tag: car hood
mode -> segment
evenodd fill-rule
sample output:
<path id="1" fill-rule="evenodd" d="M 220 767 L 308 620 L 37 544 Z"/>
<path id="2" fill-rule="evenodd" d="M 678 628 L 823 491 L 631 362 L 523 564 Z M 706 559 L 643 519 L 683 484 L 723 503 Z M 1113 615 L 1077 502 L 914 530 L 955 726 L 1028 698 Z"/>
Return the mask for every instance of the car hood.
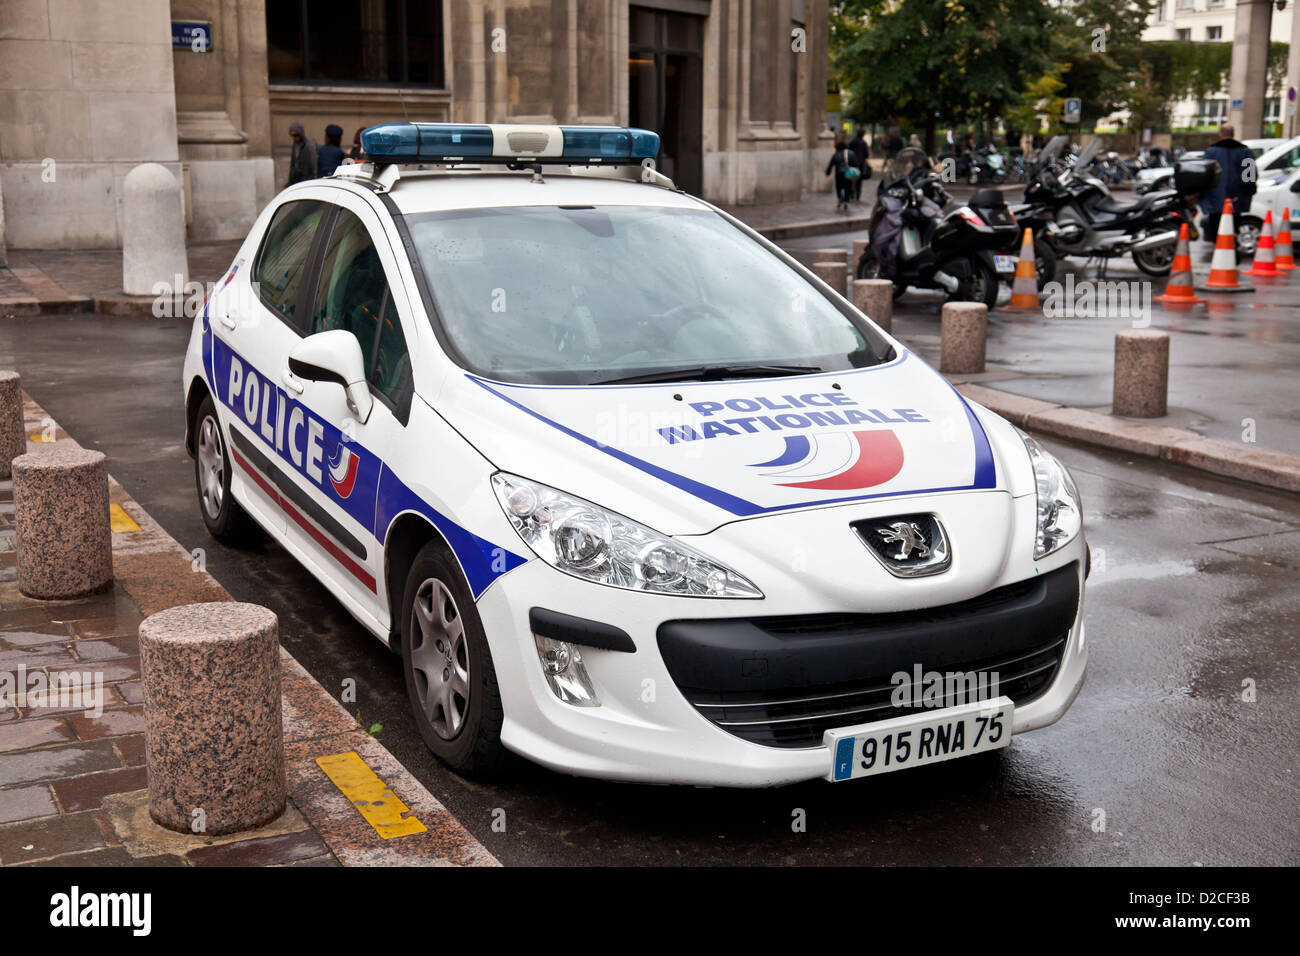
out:
<path id="1" fill-rule="evenodd" d="M 461 372 L 446 380 L 434 407 L 495 467 L 580 496 L 668 534 L 704 534 L 730 521 L 808 508 L 948 492 L 1007 490 L 1005 468 L 998 467 L 987 430 L 967 402 L 942 378 L 917 357 L 903 350 L 894 361 L 871 368 L 777 378 L 618 386 L 540 386 L 503 383 Z"/>

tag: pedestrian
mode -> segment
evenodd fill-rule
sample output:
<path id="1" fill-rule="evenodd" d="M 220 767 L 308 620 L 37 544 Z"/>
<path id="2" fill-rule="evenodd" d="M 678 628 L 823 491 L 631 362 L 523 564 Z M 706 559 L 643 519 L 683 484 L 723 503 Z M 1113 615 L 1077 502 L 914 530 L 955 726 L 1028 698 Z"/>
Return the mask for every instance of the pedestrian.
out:
<path id="1" fill-rule="evenodd" d="M 836 212 L 847 211 L 852 194 L 852 182 L 849 175 L 849 170 L 853 168 L 851 159 L 852 155 L 844 140 L 836 140 L 835 151 L 826 169 L 826 175 L 834 174 L 835 187 L 837 198 Z"/>
<path id="2" fill-rule="evenodd" d="M 335 124 L 330 124 L 325 127 L 325 145 L 319 147 L 317 153 L 317 175 L 321 177 L 331 176 L 344 159 L 344 154 L 340 144 L 343 128 Z"/>
<path id="3" fill-rule="evenodd" d="M 918 134 L 914 132 L 909 136 L 908 145 L 911 148 L 923 148 L 923 145 Z"/>
<path id="4" fill-rule="evenodd" d="M 304 126 L 296 121 L 290 124 L 289 130 L 292 146 L 287 185 L 290 185 L 315 178 L 317 174 L 317 144 L 305 135 Z"/>
<path id="5" fill-rule="evenodd" d="M 1232 199 L 1235 218 L 1248 212 L 1256 187 L 1254 169 L 1247 176 L 1247 169 L 1254 164 L 1254 156 L 1250 148 L 1235 139 L 1235 129 L 1231 123 L 1224 123 L 1219 128 L 1218 141 L 1204 150 L 1204 158 L 1218 161 L 1221 172 L 1218 184 L 1201 198 L 1203 237 L 1213 246 L 1217 235 L 1225 199 Z"/>
<path id="6" fill-rule="evenodd" d="M 887 141 L 887 158 L 892 161 L 903 148 L 903 142 L 897 128 L 894 127 L 889 130 Z"/>
<path id="7" fill-rule="evenodd" d="M 356 130 L 353 144 L 349 152 L 349 158 L 354 161 L 359 162 L 364 161 L 364 156 L 361 144 L 361 135 L 365 128 L 364 126 Z"/>
<path id="8" fill-rule="evenodd" d="M 871 175 L 868 161 L 869 151 L 865 138 L 865 129 L 861 126 L 857 126 L 854 138 L 849 142 L 849 148 L 853 156 L 854 164 L 859 172 L 859 177 L 853 181 L 853 202 L 859 202 L 862 188 L 862 182 Z"/>

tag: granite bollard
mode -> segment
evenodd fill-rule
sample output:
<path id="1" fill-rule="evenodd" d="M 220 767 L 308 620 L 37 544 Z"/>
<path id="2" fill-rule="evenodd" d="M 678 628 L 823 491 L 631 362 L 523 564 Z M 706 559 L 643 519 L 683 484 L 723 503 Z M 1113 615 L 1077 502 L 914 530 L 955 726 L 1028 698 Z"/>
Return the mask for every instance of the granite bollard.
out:
<path id="1" fill-rule="evenodd" d="M 844 261 L 830 262 L 816 262 L 813 266 L 813 271 L 834 290 L 841 295 L 846 295 L 848 270 Z"/>
<path id="2" fill-rule="evenodd" d="M 173 296 L 182 295 L 187 279 L 186 239 L 181 185 L 167 168 L 157 163 L 144 163 L 133 168 L 123 180 L 122 219 L 123 291 L 129 295 L 153 295 L 157 283 L 166 283 L 170 287 L 179 283 L 172 291 Z"/>
<path id="3" fill-rule="evenodd" d="M 946 373 L 980 373 L 985 370 L 987 319 L 987 308 L 983 303 L 967 302 L 950 302 L 943 305 L 941 315 L 941 350 L 940 371 Z"/>
<path id="4" fill-rule="evenodd" d="M 852 251 L 850 259 L 850 264 L 856 275 L 857 266 L 870 245 L 870 239 L 854 239 L 852 246 Z"/>
<path id="5" fill-rule="evenodd" d="M 814 262 L 841 262 L 847 265 L 849 253 L 846 249 L 839 247 L 828 247 L 815 250 L 814 257 Z"/>
<path id="6" fill-rule="evenodd" d="M 1142 418 L 1162 417 L 1167 414 L 1167 402 L 1170 338 L 1169 333 L 1148 329 L 1133 329 L 1117 332 L 1115 339 L 1112 415 Z"/>
<path id="7" fill-rule="evenodd" d="M 892 331 L 892 310 L 894 286 L 893 282 L 887 279 L 857 279 L 852 282 L 854 305 L 887 332 Z"/>
<path id="8" fill-rule="evenodd" d="M 269 609 L 248 603 L 218 602 L 176 606 L 149 616 L 138 628 L 145 717 L 145 746 L 149 812 L 154 820 L 166 828 L 181 832 L 220 835 L 256 828 L 278 817 L 286 806 L 287 788 L 282 727 L 278 619 Z"/>
<path id="9" fill-rule="evenodd" d="M 63 444 L 51 444 L 13 459 L 14 511 L 19 588 L 26 596 L 44 599 L 66 599 L 95 593 L 111 586 L 113 579 L 108 480 L 104 453 Z"/>
<path id="10" fill-rule="evenodd" d="M 20 374 L 15 371 L 0 371 L 0 480 L 12 477 L 12 460 L 26 452 L 26 438 Z"/>

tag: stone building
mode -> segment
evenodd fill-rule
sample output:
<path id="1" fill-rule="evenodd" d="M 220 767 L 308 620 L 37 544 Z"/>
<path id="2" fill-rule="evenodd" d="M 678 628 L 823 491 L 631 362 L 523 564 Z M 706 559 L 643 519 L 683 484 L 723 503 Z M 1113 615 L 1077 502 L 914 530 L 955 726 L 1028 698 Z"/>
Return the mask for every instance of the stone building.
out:
<path id="1" fill-rule="evenodd" d="M 618 124 L 656 129 L 664 142 L 658 165 L 684 188 L 716 202 L 736 204 L 797 199 L 802 191 L 829 189 L 822 171 L 830 150 L 825 118 L 829 0 L 169 0 L 3 0 L 0 4 L 0 197 L 10 248 L 105 247 L 120 245 L 120 193 L 125 172 L 142 161 L 162 162 L 184 182 L 190 240 L 240 238 L 259 210 L 285 182 L 290 150 L 287 126 L 296 119 L 320 143 L 327 123 L 343 127 L 345 149 L 359 127 L 406 118 L 436 121 Z"/>

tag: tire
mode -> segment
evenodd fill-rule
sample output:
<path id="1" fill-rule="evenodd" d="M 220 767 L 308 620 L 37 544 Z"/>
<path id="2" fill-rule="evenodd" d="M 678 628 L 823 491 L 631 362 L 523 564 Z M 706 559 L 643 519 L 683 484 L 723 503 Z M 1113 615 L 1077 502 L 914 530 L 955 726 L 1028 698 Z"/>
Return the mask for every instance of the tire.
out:
<path id="1" fill-rule="evenodd" d="M 194 456 L 196 491 L 198 495 L 200 513 L 206 528 L 213 538 L 224 544 L 237 547 L 251 543 L 258 535 L 257 525 L 230 492 L 231 460 L 211 396 L 205 396 L 195 415 L 194 430 L 195 452 Z"/>
<path id="2" fill-rule="evenodd" d="M 1246 216 L 1235 224 L 1235 234 L 1236 252 L 1238 259 L 1253 259 L 1257 248 L 1262 229 L 1262 222 L 1251 216 Z"/>
<path id="3" fill-rule="evenodd" d="M 856 278 L 861 279 L 879 279 L 884 277 L 880 275 L 879 263 L 869 249 L 859 261 Z M 907 285 L 901 284 L 896 280 L 892 280 L 894 285 L 892 296 L 894 300 L 898 300 L 906 291 Z"/>
<path id="4" fill-rule="evenodd" d="M 1039 290 L 1042 291 L 1045 285 L 1054 279 L 1057 266 L 1057 260 L 1055 252 L 1050 243 L 1043 239 L 1035 238 L 1034 247 L 1038 285 Z"/>
<path id="5" fill-rule="evenodd" d="M 948 301 L 967 301 L 982 302 L 991 311 L 996 307 L 999 288 L 999 280 L 995 269 L 979 258 L 969 260 L 973 276 L 961 280 L 957 292 L 950 296 Z"/>
<path id="6" fill-rule="evenodd" d="M 402 662 L 406 686 L 416 724 L 429 750 L 453 771 L 466 776 L 490 776 L 504 768 L 509 755 L 500 741 L 504 712 L 487 639 L 472 596 L 455 559 L 440 541 L 429 542 L 417 554 L 406 577 L 400 609 Z"/>
<path id="7" fill-rule="evenodd" d="M 1141 271 L 1154 277 L 1163 277 L 1170 274 L 1176 247 L 1174 241 L 1164 245 L 1142 250 L 1135 250 L 1131 253 L 1134 262 Z"/>

